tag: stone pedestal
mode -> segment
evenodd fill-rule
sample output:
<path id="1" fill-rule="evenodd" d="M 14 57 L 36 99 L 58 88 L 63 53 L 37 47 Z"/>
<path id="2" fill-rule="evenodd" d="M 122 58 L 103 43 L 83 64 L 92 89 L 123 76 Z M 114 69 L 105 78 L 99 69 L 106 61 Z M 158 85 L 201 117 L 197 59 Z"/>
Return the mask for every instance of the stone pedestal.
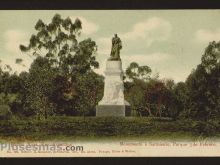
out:
<path id="1" fill-rule="evenodd" d="M 129 116 L 130 114 L 130 106 L 128 102 L 124 99 L 124 88 L 123 79 L 122 62 L 120 61 L 107 61 L 106 64 L 105 78 L 104 95 L 102 99 L 96 108 L 96 116 Z"/>

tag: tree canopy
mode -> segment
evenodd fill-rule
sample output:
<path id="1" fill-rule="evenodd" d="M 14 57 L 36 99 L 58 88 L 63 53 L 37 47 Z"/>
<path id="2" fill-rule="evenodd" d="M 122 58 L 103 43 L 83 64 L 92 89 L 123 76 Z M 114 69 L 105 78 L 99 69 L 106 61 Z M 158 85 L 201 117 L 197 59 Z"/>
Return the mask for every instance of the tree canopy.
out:
<path id="1" fill-rule="evenodd" d="M 192 71 L 192 72 L 187 79 L 186 82 L 188 88 L 189 94 L 189 101 L 187 106 L 189 110 L 188 115 L 189 116 L 193 118 L 197 118 L 205 120 L 208 120 L 212 118 L 218 118 L 220 115 L 220 107 L 219 109 L 220 101 L 220 42 L 218 42 L 212 41 L 207 47 L 201 59 L 201 64 L 198 65 L 196 69 Z"/>
<path id="2" fill-rule="evenodd" d="M 52 19 L 50 23 L 46 24 L 40 18 L 35 26 L 36 33 L 31 36 L 28 46 L 20 45 L 20 50 L 31 56 L 42 56 L 48 59 L 51 65 L 52 66 L 58 68 L 60 73 L 72 77 L 73 74 L 78 73 L 84 73 L 91 69 L 91 67 L 97 68 L 99 65 L 95 57 L 95 53 L 97 49 L 96 43 L 89 38 L 80 42 L 77 41 L 77 36 L 79 36 L 82 28 L 82 23 L 78 18 L 74 22 L 68 17 L 64 19 L 57 13 Z"/>
<path id="3" fill-rule="evenodd" d="M 101 84 L 103 80 L 99 83 L 94 83 L 99 76 L 92 71 L 93 68 L 98 68 L 99 64 L 96 60 L 97 45 L 92 39 L 88 38 L 79 42 L 77 37 L 80 37 L 80 32 L 82 28 L 82 23 L 78 18 L 74 22 L 68 17 L 64 19 L 58 14 L 55 14 L 50 23 L 44 23 L 40 18 L 37 22 L 35 26 L 36 33 L 31 36 L 28 45 L 20 45 L 20 50 L 34 59 L 30 69 L 28 77 L 24 84 L 27 91 L 25 98 L 27 103 L 25 105 L 27 110 L 35 112 L 40 116 L 46 117 L 48 113 L 72 115 L 82 114 L 83 109 L 82 107 L 86 104 L 90 104 L 86 106 L 94 107 L 97 100 L 88 102 L 82 100 L 90 95 L 89 90 L 95 90 L 97 85 Z M 86 80 L 91 86 L 84 86 L 84 90 L 82 86 L 85 82 Z M 21 63 L 22 59 L 17 59 L 15 63 Z M 90 78 L 91 75 L 94 78 Z"/>

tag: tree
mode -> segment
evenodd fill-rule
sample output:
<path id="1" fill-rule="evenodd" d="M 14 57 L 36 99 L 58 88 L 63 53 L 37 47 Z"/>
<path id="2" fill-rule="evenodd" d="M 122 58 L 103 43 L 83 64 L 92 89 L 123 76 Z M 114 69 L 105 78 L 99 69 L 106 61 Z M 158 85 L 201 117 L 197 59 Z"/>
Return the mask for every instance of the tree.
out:
<path id="1" fill-rule="evenodd" d="M 164 79 L 163 81 L 167 89 L 172 90 L 174 89 L 175 85 L 175 83 L 173 79 Z"/>
<path id="2" fill-rule="evenodd" d="M 11 71 L 5 70 L 3 70 L 0 66 L 0 108 L 1 118 L 9 118 L 12 116 L 12 112 L 14 112 L 14 108 L 13 106 L 17 101 L 19 96 L 19 92 L 21 92 L 21 82 L 19 76 L 14 73 L 11 73 Z M 9 64 L 8 66 L 7 64 L 8 68 L 10 68 Z"/>
<path id="3" fill-rule="evenodd" d="M 20 45 L 21 52 L 25 52 L 29 55 L 37 56 L 41 56 L 47 58 L 50 64 L 55 68 L 59 68 L 59 73 L 63 74 L 69 78 L 73 78 L 75 73 L 85 73 L 93 67 L 97 68 L 99 65 L 94 55 L 97 49 L 96 43 L 89 38 L 78 43 L 77 37 L 80 33 L 82 22 L 77 18 L 73 24 L 72 21 L 68 16 L 66 19 L 62 19 L 60 15 L 56 14 L 52 19 L 51 23 L 47 24 L 42 21 L 41 19 L 36 23 L 35 28 L 38 34 L 33 34 L 30 39 L 29 46 Z"/>
<path id="4" fill-rule="evenodd" d="M 127 77 L 132 80 L 136 79 L 140 79 L 145 81 L 149 79 L 150 77 L 150 75 L 152 71 L 150 68 L 151 67 L 145 66 L 139 66 L 136 62 L 132 62 L 126 70 L 126 72 L 125 72 Z"/>
<path id="5" fill-rule="evenodd" d="M 146 90 L 145 91 L 145 98 L 148 105 L 148 109 L 149 109 L 152 115 L 152 113 L 156 116 L 162 117 L 162 111 L 164 108 L 165 104 L 166 94 L 167 91 L 163 83 L 159 81 L 155 81 L 154 80 L 150 81 Z"/>
<path id="6" fill-rule="evenodd" d="M 104 84 L 104 77 L 97 74 L 92 71 L 76 77 L 77 78 L 76 83 L 71 85 L 65 77 L 60 75 L 55 78 L 53 82 L 53 92 L 51 96 L 50 95 L 50 100 L 53 102 L 56 107 L 56 114 L 80 116 L 88 116 L 95 115 L 95 107 L 102 97 L 103 90 Z"/>
<path id="7" fill-rule="evenodd" d="M 49 95 L 49 100 L 54 103 L 54 113 L 58 115 L 77 115 L 77 114 L 74 108 L 73 108 L 76 102 L 74 99 L 74 98 L 77 94 L 75 88 L 76 90 L 76 85 L 72 83 L 72 85 L 68 80 L 68 78 L 63 75 L 58 74 L 52 81 L 52 92 L 50 96 Z"/>
<path id="8" fill-rule="evenodd" d="M 176 97 L 177 101 L 177 106 L 179 113 L 180 117 L 179 115 L 180 119 L 181 117 L 185 117 L 184 112 L 185 114 L 187 110 L 188 98 L 188 89 L 186 83 L 182 82 L 178 82 L 180 83 L 177 83 L 174 87 L 173 91 Z"/>
<path id="9" fill-rule="evenodd" d="M 146 105 L 144 97 L 144 92 L 146 89 L 147 84 L 146 81 L 150 79 L 151 70 L 150 67 L 146 66 L 138 66 L 140 65 L 135 62 L 131 62 L 127 69 L 125 73 L 127 78 L 131 80 L 132 81 L 126 81 L 125 84 L 125 97 L 131 105 L 133 112 L 134 112 L 139 116 L 145 116 L 149 114 L 151 112 L 146 112 Z"/>
<path id="10" fill-rule="evenodd" d="M 203 120 L 207 120 L 211 119 L 218 118 L 220 117 L 220 111 L 219 107 L 220 101 L 220 50 L 220 42 L 216 43 L 215 41 L 212 41 L 205 50 L 204 54 L 202 55 L 201 62 L 193 72 L 192 70 L 192 72 L 187 79 L 186 83 L 189 91 L 189 103 L 188 108 L 189 110 L 188 115 L 189 117 L 198 119 Z"/>
<path id="11" fill-rule="evenodd" d="M 79 95 L 77 95 L 76 100 L 75 108 L 78 109 L 78 114 L 84 116 L 95 116 L 95 108 L 96 106 L 103 96 L 104 81 L 104 77 L 99 75 L 92 71 L 87 73 L 83 76 L 78 77 L 79 79 L 76 85 L 78 86 L 77 91 L 78 94 L 79 92 Z"/>
<path id="12" fill-rule="evenodd" d="M 126 99 L 130 102 L 132 109 L 140 116 L 152 116 L 167 117 L 171 117 L 175 119 L 178 115 L 179 114 L 178 105 L 177 99 L 173 91 L 175 86 L 175 85 L 174 81 L 170 79 L 166 79 L 162 81 L 157 78 L 159 77 L 151 78 L 150 75 L 152 71 L 150 67 L 146 66 L 140 66 L 136 62 L 132 62 L 126 70 L 126 77 L 132 80 L 133 81 L 129 81 L 125 82 L 125 95 Z"/>
<path id="13" fill-rule="evenodd" d="M 145 111 L 148 110 L 146 105 L 145 96 L 144 98 L 145 91 L 147 87 L 147 85 L 145 81 L 137 79 L 132 82 L 128 82 L 130 81 L 125 82 L 125 99 L 131 104 L 132 114 L 132 115 L 143 116 L 148 116 L 149 114 L 151 115 L 149 111 Z"/>
<path id="14" fill-rule="evenodd" d="M 77 100 L 82 94 L 79 92 L 82 78 L 89 75 L 93 68 L 98 68 L 99 64 L 96 60 L 96 56 L 97 46 L 95 42 L 89 38 L 78 42 L 76 38 L 80 35 L 80 31 L 82 28 L 82 23 L 78 18 L 74 22 L 68 17 L 64 19 L 57 13 L 48 24 L 39 19 L 35 26 L 37 33 L 32 35 L 28 46 L 20 45 L 20 50 L 28 55 L 32 58 L 36 58 L 30 70 L 30 74 L 28 80 L 28 86 L 29 94 L 26 105 L 36 114 L 35 110 L 43 110 L 36 113 L 41 116 L 42 114 L 47 115 L 46 110 L 50 104 L 53 112 L 58 114 L 77 115 L 79 110 L 76 104 L 82 104 L 82 102 L 77 102 Z M 22 60 L 17 60 L 18 64 Z M 32 88 L 36 85 L 37 89 Z M 36 83 L 40 80 L 39 84 Z"/>
<path id="15" fill-rule="evenodd" d="M 56 75 L 57 71 L 57 69 L 51 67 L 50 63 L 48 59 L 43 57 L 37 57 L 32 64 L 30 68 L 28 77 L 25 83 L 26 94 L 25 105 L 26 114 L 33 115 L 37 115 L 37 119 L 47 118 L 48 115 L 53 113 L 53 105 L 49 100 L 50 95 L 51 97 L 52 91 L 52 82 Z"/>
<path id="16" fill-rule="evenodd" d="M 153 116 L 166 117 L 170 117 L 174 119 L 176 119 L 180 111 L 178 106 L 179 104 L 175 94 L 174 94 L 173 90 L 169 89 L 163 81 L 159 80 L 150 80 L 145 91 L 145 99 L 147 103 L 148 111 L 151 111 L 151 114 L 155 115 Z"/>
<path id="17" fill-rule="evenodd" d="M 12 113 L 9 106 L 4 104 L 5 105 L 0 104 L 0 120 L 4 120 L 11 119 L 12 115 Z"/>
<path id="18" fill-rule="evenodd" d="M 27 92 L 25 88 L 25 85 L 27 81 L 29 74 L 28 72 L 22 72 L 17 76 L 18 78 L 17 83 L 17 87 L 15 87 L 19 90 L 16 91 L 16 96 L 17 96 L 15 100 L 14 99 L 14 103 L 13 101 L 11 105 L 11 110 L 14 116 L 15 115 L 21 117 L 27 116 L 26 115 L 26 114 L 24 110 L 25 101 L 26 101 Z"/>

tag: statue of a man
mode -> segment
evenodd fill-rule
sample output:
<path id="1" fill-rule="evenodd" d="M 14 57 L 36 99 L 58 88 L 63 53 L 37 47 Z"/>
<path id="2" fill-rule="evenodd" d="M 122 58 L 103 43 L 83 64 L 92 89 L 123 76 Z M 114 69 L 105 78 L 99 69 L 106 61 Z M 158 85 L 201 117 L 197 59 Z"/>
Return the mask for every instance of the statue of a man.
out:
<path id="1" fill-rule="evenodd" d="M 120 57 L 120 49 L 122 49 L 122 44 L 121 40 L 117 35 L 116 33 L 115 35 L 112 39 L 112 47 L 110 57 L 108 60 L 121 60 Z"/>

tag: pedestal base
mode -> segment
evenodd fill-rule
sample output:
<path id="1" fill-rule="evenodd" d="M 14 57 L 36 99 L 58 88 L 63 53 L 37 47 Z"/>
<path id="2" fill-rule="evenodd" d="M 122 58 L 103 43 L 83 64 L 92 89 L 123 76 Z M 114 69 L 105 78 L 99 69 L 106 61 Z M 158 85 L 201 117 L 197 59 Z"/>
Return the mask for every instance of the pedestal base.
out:
<path id="1" fill-rule="evenodd" d="M 105 76 L 104 95 L 102 99 L 98 104 L 96 108 L 96 116 L 110 116 L 121 117 L 130 116 L 131 112 L 130 108 L 130 104 L 124 99 L 124 88 L 123 77 L 122 62 L 117 60 L 118 61 L 107 61 L 106 65 Z"/>
<path id="2" fill-rule="evenodd" d="M 116 116 L 121 117 L 130 116 L 131 112 L 131 110 L 130 106 L 126 105 L 98 105 L 96 108 L 96 116 Z"/>

